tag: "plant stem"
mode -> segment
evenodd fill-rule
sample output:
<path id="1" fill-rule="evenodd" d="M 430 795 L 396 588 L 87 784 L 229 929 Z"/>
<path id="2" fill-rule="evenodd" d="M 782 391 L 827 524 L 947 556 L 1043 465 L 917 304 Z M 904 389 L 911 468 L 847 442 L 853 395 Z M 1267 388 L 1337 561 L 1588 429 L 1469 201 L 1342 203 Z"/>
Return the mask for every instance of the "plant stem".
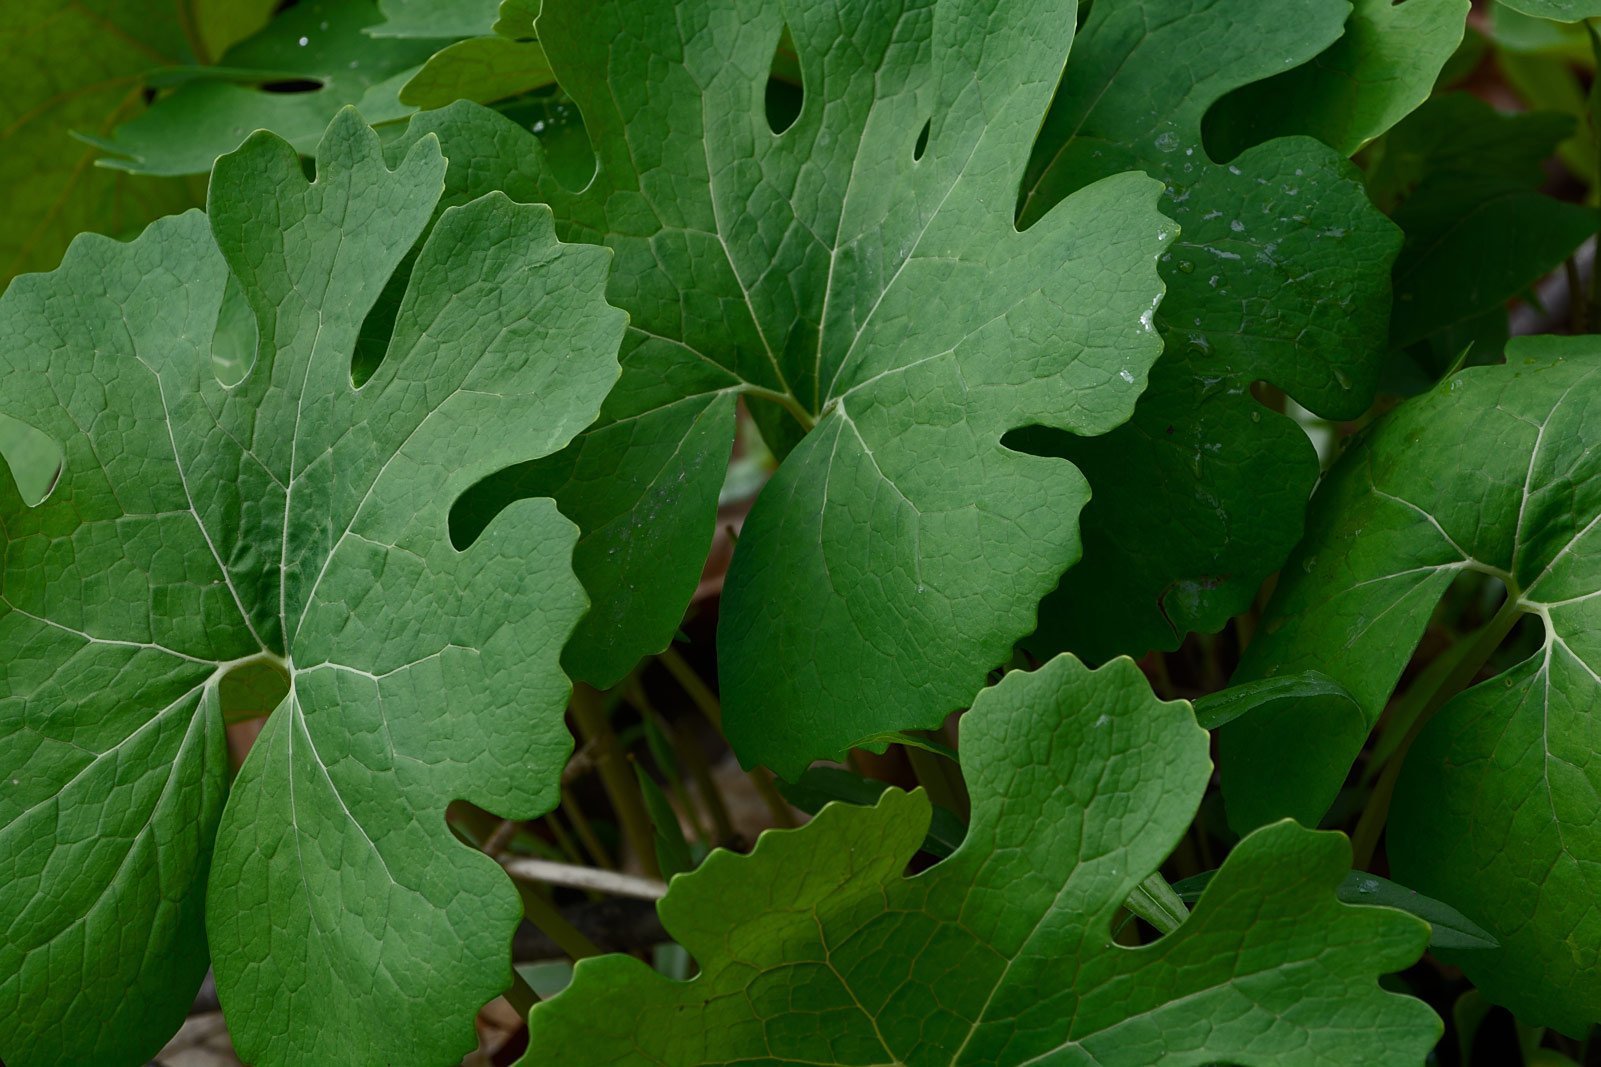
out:
<path id="1" fill-rule="evenodd" d="M 1372 862 L 1381 832 L 1386 823 L 1395 788 L 1409 750 L 1427 724 L 1441 707 L 1471 683 L 1524 613 L 1518 596 L 1509 588 L 1506 600 L 1494 617 L 1471 638 L 1471 645 L 1428 697 L 1394 754 L 1386 764 L 1363 811 L 1353 836 L 1353 861 L 1355 869 L 1367 869 Z"/>
<path id="2" fill-rule="evenodd" d="M 948 759 L 914 745 L 903 745 L 902 748 L 920 785 L 927 790 L 933 803 L 954 813 L 966 823 L 970 818 L 970 802 L 958 770 Z"/>
<path id="3" fill-rule="evenodd" d="M 696 706 L 718 731 L 722 733 L 722 711 L 717 697 L 675 649 L 670 646 L 657 655 L 658 660 L 667 669 Z M 793 829 L 797 824 L 790 806 L 779 793 L 770 774 L 760 767 L 748 772 L 748 776 L 767 806 L 776 826 Z"/>
<path id="4" fill-rule="evenodd" d="M 541 1001 L 539 995 L 513 967 L 513 983 L 502 995 L 518 1014 L 526 1020 L 533 1007 Z"/>
<path id="5" fill-rule="evenodd" d="M 625 839 L 647 875 L 659 879 L 660 872 L 656 857 L 654 831 L 638 784 L 627 757 L 612 728 L 598 692 L 579 682 L 574 687 L 572 703 L 574 718 L 584 739 L 595 746 L 596 768 L 621 825 Z"/>
<path id="6" fill-rule="evenodd" d="M 545 822 L 555 840 L 557 848 L 568 861 L 576 864 L 581 862 L 578 846 L 563 824 L 557 813 L 553 811 L 545 815 Z"/>
<path id="7" fill-rule="evenodd" d="M 537 888 L 522 881 L 515 881 L 528 921 L 544 933 L 574 961 L 603 954 L 602 950 L 564 918 L 554 904 Z"/>
<path id="8" fill-rule="evenodd" d="M 770 401 L 782 407 L 791 414 L 807 433 L 815 427 L 815 418 L 791 394 L 747 383 L 739 387 L 738 392 L 747 396 Z"/>
<path id="9" fill-rule="evenodd" d="M 616 870 L 616 865 L 595 833 L 577 798 L 568 786 L 563 786 L 561 791 L 562 801 L 562 809 L 566 812 L 576 834 L 590 859 L 597 867 L 607 870 Z"/>
<path id="10" fill-rule="evenodd" d="M 514 878 L 537 883 L 563 886 L 612 895 L 652 901 L 662 899 L 668 888 L 662 881 L 585 867 L 529 858 L 516 858 L 503 861 L 502 865 Z"/>

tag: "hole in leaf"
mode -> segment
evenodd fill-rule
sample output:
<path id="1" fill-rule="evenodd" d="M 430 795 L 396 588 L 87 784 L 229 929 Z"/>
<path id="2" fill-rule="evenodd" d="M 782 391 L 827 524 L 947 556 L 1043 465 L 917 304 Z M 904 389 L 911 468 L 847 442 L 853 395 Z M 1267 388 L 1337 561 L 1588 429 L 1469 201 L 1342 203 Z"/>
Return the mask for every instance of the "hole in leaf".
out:
<path id="1" fill-rule="evenodd" d="M 270 715 L 283 701 L 290 690 L 290 679 L 285 669 L 277 662 L 265 659 L 257 659 L 238 665 L 227 672 L 221 680 L 219 690 L 225 723 L 230 725 Z"/>
<path id="2" fill-rule="evenodd" d="M 802 72 L 789 29 L 785 26 L 776 46 L 766 87 L 765 108 L 768 122 L 773 134 L 781 134 L 794 124 L 800 113 L 804 102 L 804 88 Z"/>
<path id="3" fill-rule="evenodd" d="M 352 386 L 359 389 L 369 381 L 381 364 L 388 350 L 400 306 L 422 242 L 427 239 L 425 233 L 419 243 L 397 268 L 365 317 L 358 335 L 352 359 L 351 372 Z"/>
<path id="4" fill-rule="evenodd" d="M 64 457 L 56 442 L 33 426 L 0 414 L 0 456 L 9 468 L 24 503 L 34 507 L 43 502 L 54 488 L 63 467 Z"/>
<path id="5" fill-rule="evenodd" d="M 546 458 L 512 466 L 489 475 L 469 488 L 454 502 L 449 513 L 448 526 L 451 543 L 456 550 L 465 551 L 473 544 L 492 521 L 505 509 L 518 500 L 531 497 L 552 496 L 566 478 L 561 465 L 553 462 L 557 457 Z"/>
<path id="6" fill-rule="evenodd" d="M 324 87 L 323 83 L 317 80 L 300 78 L 281 80 L 263 83 L 259 87 L 263 92 L 284 94 L 297 94 L 321 91 Z"/>
<path id="7" fill-rule="evenodd" d="M 212 341 L 212 355 L 214 374 L 223 385 L 233 387 L 245 379 L 255 362 L 258 343 L 258 331 L 254 314 L 237 279 L 230 274 L 224 292 Z"/>
<path id="8" fill-rule="evenodd" d="M 924 155 L 927 147 L 931 131 L 931 118 L 924 123 L 914 146 L 913 157 L 914 161 L 920 161 Z"/>

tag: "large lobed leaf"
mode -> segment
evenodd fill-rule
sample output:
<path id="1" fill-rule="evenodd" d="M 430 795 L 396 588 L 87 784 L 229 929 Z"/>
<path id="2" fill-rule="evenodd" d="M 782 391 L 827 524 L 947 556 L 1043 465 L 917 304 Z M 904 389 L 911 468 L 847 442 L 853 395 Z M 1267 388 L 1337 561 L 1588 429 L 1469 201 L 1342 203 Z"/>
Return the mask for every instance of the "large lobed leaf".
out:
<path id="1" fill-rule="evenodd" d="M 890 790 L 871 808 L 832 804 L 803 830 L 766 833 L 749 857 L 717 852 L 696 872 L 675 879 L 660 909 L 666 929 L 698 959 L 701 973 L 691 982 L 669 981 L 632 958 L 613 956 L 579 963 L 571 987 L 530 1014 L 530 1064 L 890 1064 L 1257 1065 L 1420 1064 L 1439 1031 L 1438 1022 L 1421 1002 L 1379 990 L 1377 976 L 1415 961 L 1427 937 L 1425 925 L 1401 912 L 1343 905 L 1334 896 L 1350 861 L 1345 839 L 1282 822 L 1255 833 L 1235 849 L 1179 930 L 1136 950 L 1113 943 L 1111 929 L 1122 902 L 1180 841 L 1209 779 L 1207 739 L 1185 704 L 1157 702 L 1134 663 L 1122 658 L 1095 672 L 1062 656 L 1033 674 L 1016 672 L 980 696 L 962 723 L 962 757 L 974 803 L 973 825 L 953 856 L 913 878 L 902 875 L 930 823 L 925 796 Z"/>
<path id="2" fill-rule="evenodd" d="M 1289 563 L 1239 674 L 1257 679 L 1316 667 L 1344 685 L 1357 699 L 1370 728 L 1383 709 L 1443 592 L 1458 574 L 1475 571 L 1501 579 L 1517 608 L 1540 619 L 1546 640 L 1534 656 L 1452 699 L 1424 729 L 1406 760 L 1391 811 L 1387 853 L 1401 882 L 1454 906 L 1499 939 L 1501 948 L 1452 957 L 1488 996 L 1514 1009 L 1522 1020 L 1579 1034 L 1601 1017 L 1601 735 L 1596 712 L 1601 703 L 1601 347 L 1592 338 L 1514 341 L 1505 366 L 1467 369 L 1398 409 L 1341 459 L 1313 501 L 1308 538 Z M 1220 733 L 1224 790 L 1233 823 L 1244 828 L 1287 814 L 1314 823 L 1328 806 L 1362 746 L 1365 730 L 1332 734 L 1296 704 L 1226 725 Z"/>
<path id="3" fill-rule="evenodd" d="M 500 169 L 522 171 L 555 211 L 564 237 L 601 241 L 618 253 L 609 295 L 632 315 L 623 379 L 595 428 L 565 454 L 481 495 L 481 510 L 524 492 L 552 492 L 585 531 L 575 563 L 596 605 L 568 653 L 571 670 L 607 684 L 671 638 L 700 574 L 731 443 L 735 400 L 744 395 L 783 463 L 746 522 L 723 597 L 719 660 L 727 730 L 742 758 L 793 776 L 809 762 L 897 729 L 931 725 L 967 701 L 1033 623 L 1035 604 L 1079 552 L 1075 518 L 1088 492 L 1072 465 L 1009 451 L 1001 435 L 1034 422 L 1093 436 L 1125 420 L 1159 346 L 1149 320 L 1161 292 L 1154 261 L 1174 229 L 1155 209 L 1157 184 L 1140 175 L 1119 175 L 1080 190 L 1025 233 L 1012 224 L 1017 185 L 1073 38 L 1074 3 L 1012 0 L 863 1 L 842 18 L 836 4 L 642 0 L 605 6 L 550 0 L 536 27 L 559 81 L 580 107 L 598 159 L 592 179 L 579 193 L 561 187 L 530 137 Z M 793 125 L 775 135 L 763 106 L 768 72 L 786 26 L 799 57 L 805 100 Z M 413 126 L 438 132 L 445 144 L 508 144 L 487 113 L 458 108 Z"/>
<path id="4" fill-rule="evenodd" d="M 560 448 L 593 417 L 614 378 L 624 316 L 603 301 L 607 253 L 557 242 L 548 210 L 490 196 L 442 212 L 416 258 L 383 361 L 359 390 L 352 387 L 352 354 L 369 307 L 435 216 L 446 165 L 433 141 L 417 144 L 391 172 L 374 134 L 348 109 L 327 130 L 310 184 L 291 145 L 262 132 L 216 165 L 208 211 L 160 220 L 131 245 L 81 237 L 57 272 L 20 278 L 0 302 L 0 411 L 45 432 L 66 455 L 58 486 L 33 509 L 0 472 L 0 885 L 0 1053 L 11 1066 L 143 1061 L 180 1023 L 210 958 L 239 1052 L 250 1063 L 448 1063 L 474 1044 L 473 1012 L 510 982 L 507 944 L 521 913 L 517 894 L 492 861 L 453 840 L 443 808 L 458 797 L 521 819 L 549 808 L 570 743 L 561 721 L 568 689 L 557 658 L 585 603 L 569 563 L 576 532 L 548 500 L 522 502 L 462 552 L 447 537 L 449 502 L 494 469 Z M 222 728 L 233 671 L 279 672 L 289 689 L 230 788 Z M 249 305 L 261 341 L 244 379 L 225 387 L 213 368 L 213 337 L 230 288 Z"/>

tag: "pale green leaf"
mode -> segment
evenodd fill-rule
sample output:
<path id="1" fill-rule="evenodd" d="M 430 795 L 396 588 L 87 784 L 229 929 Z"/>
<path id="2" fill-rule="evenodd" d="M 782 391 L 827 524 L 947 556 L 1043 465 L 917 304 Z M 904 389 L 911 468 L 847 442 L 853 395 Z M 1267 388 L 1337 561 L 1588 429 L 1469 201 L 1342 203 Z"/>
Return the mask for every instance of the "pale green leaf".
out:
<path id="1" fill-rule="evenodd" d="M 1312 502 L 1308 537 L 1288 564 L 1240 674 L 1258 679 L 1315 667 L 1338 680 L 1357 698 L 1370 726 L 1384 709 L 1438 599 L 1457 575 L 1476 571 L 1504 581 L 1515 604 L 1542 624 L 1546 638 L 1534 656 L 1452 699 L 1423 730 L 1407 757 L 1390 814 L 1387 848 L 1392 870 L 1402 883 L 1454 906 L 1501 941 L 1501 948 L 1451 957 L 1485 993 L 1529 1022 L 1578 1034 L 1601 1017 L 1601 913 L 1593 905 L 1601 896 L 1601 735 L 1594 724 L 1601 688 L 1601 379 L 1601 351 L 1593 338 L 1514 341 L 1505 366 L 1467 369 L 1395 411 L 1341 459 Z M 1286 714 L 1265 720 L 1247 717 L 1220 730 L 1224 789 L 1232 823 L 1246 828 L 1287 814 L 1314 823 L 1330 803 L 1363 740 L 1328 736 L 1314 718 Z"/>
<path id="2" fill-rule="evenodd" d="M 384 19 L 368 29 L 367 33 L 373 37 L 440 39 L 471 37 L 491 33 L 501 7 L 501 0 L 378 0 L 378 9 Z"/>
<path id="3" fill-rule="evenodd" d="M 962 752 L 975 812 L 967 838 L 950 858 L 911 879 L 902 874 L 929 825 L 924 794 L 888 790 L 870 809 L 834 803 L 802 830 L 765 833 L 749 857 L 717 851 L 695 873 L 677 878 L 659 907 L 665 927 L 701 965 L 692 982 L 668 981 L 633 958 L 613 956 L 579 962 L 569 988 L 531 1012 L 529 1064 L 966 1064 L 1131 1067 L 1228 1064 L 1270 1067 L 1420 1064 L 1440 1028 L 1423 1003 L 1380 990 L 1377 977 L 1415 961 L 1426 940 L 1426 925 L 1397 911 L 1341 905 L 1334 894 L 1350 859 L 1344 838 L 1280 822 L 1242 841 L 1177 931 L 1136 950 L 1112 942 L 1112 923 L 1123 902 L 1181 840 L 1210 776 L 1206 737 L 1185 704 L 1157 702 L 1134 663 L 1122 659 L 1094 672 L 1063 656 L 1034 673 L 1014 672 L 979 698 L 962 722 Z"/>
<path id="4" fill-rule="evenodd" d="M 457 798 L 521 819 L 550 807 L 570 741 L 562 724 L 568 686 L 557 657 L 585 602 L 568 560 L 576 532 L 549 501 L 522 501 L 462 551 L 447 536 L 449 502 L 489 471 L 562 447 L 594 414 L 613 379 L 624 316 L 604 303 L 605 253 L 556 241 L 548 210 L 490 196 L 442 212 L 416 259 L 384 362 L 357 392 L 350 361 L 367 310 L 435 216 L 446 166 L 433 142 L 416 145 L 391 172 L 373 133 L 348 109 L 328 129 L 311 184 L 293 147 L 263 132 L 217 163 L 208 210 L 158 221 L 132 244 L 81 238 L 56 273 L 19 278 L 0 303 L 0 410 L 47 433 L 66 455 L 59 485 L 33 509 L 0 472 L 0 857 L 0 1045 L 10 1066 L 144 1061 L 179 1025 L 210 958 L 239 1054 L 250 1063 L 452 1064 L 474 1044 L 473 1013 L 511 980 L 507 944 L 521 913 L 517 895 L 494 863 L 453 839 L 443 809 Z M 274 668 L 287 690 L 230 789 L 222 730 L 236 671 Z M 248 373 L 232 388 L 219 382 L 209 346 L 230 284 L 248 301 L 262 340 Z M 260 676 L 237 688 L 256 698 L 266 689 Z"/>

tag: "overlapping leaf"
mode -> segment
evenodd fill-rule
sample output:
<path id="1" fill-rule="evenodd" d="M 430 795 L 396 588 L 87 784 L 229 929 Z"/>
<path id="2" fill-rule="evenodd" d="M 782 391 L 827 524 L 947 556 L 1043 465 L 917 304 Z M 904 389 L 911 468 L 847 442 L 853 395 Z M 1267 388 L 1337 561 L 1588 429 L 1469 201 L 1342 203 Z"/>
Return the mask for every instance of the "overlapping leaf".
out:
<path id="1" fill-rule="evenodd" d="M 1512 9 L 1529 15 L 1561 22 L 1576 22 L 1588 18 L 1601 17 L 1601 0 L 1499 0 Z"/>
<path id="2" fill-rule="evenodd" d="M 462 37 L 433 54 L 399 90 L 400 102 L 419 108 L 437 108 L 461 99 L 487 104 L 550 85 L 554 77 L 541 47 L 534 38 L 533 22 L 539 7 L 537 0 L 462 0 L 420 3 L 391 1 L 379 5 L 386 19 L 366 31 L 373 37 L 418 38 Z"/>
<path id="3" fill-rule="evenodd" d="M 353 105 L 374 125 L 403 119 L 415 110 L 397 99 L 402 87 L 443 42 L 370 38 L 362 31 L 380 19 L 372 0 L 303 0 L 276 17 L 265 29 L 223 54 L 218 66 L 168 71 L 164 80 L 178 87 L 95 143 L 110 153 L 101 165 L 138 174 L 175 175 L 206 174 L 217 157 L 232 150 L 257 128 L 273 131 L 309 156 L 333 116 L 342 106 Z"/>
<path id="4" fill-rule="evenodd" d="M 1242 677 L 1264 677 L 1316 667 L 1355 694 L 1371 726 L 1385 705 L 1437 601 L 1456 575 L 1473 570 L 1501 579 L 1516 604 L 1542 621 L 1546 639 L 1535 656 L 1446 703 L 1407 757 L 1391 813 L 1388 847 L 1391 865 L 1401 882 L 1456 907 L 1499 939 L 1502 948 L 1454 958 L 1483 991 L 1530 1023 L 1578 1033 L 1601 1018 L 1601 732 L 1596 719 L 1601 693 L 1601 345 L 1587 339 L 1514 341 L 1507 366 L 1468 369 L 1400 408 L 1341 460 L 1313 501 L 1308 538 L 1292 559 L 1241 670 Z M 1362 744 L 1362 736 L 1334 737 L 1291 707 L 1269 717 L 1249 716 L 1221 730 L 1225 794 L 1234 823 L 1246 827 L 1286 814 L 1314 823 L 1329 804 Z"/>
<path id="5" fill-rule="evenodd" d="M 1342 906 L 1334 896 L 1350 861 L 1344 838 L 1280 822 L 1247 838 L 1226 861 L 1183 926 L 1155 943 L 1133 950 L 1113 943 L 1110 929 L 1122 902 L 1178 842 L 1196 809 L 1208 779 L 1207 739 L 1185 704 L 1157 702 L 1134 664 L 1120 659 L 1095 672 L 1064 656 L 1033 674 L 1014 673 L 979 698 L 962 723 L 962 757 L 974 801 L 974 823 L 954 855 L 912 879 L 902 873 L 928 827 L 929 805 L 921 793 L 888 792 L 871 808 L 832 804 L 803 830 L 765 834 L 750 857 L 717 852 L 695 873 L 677 878 L 660 908 L 665 926 L 699 961 L 694 981 L 671 982 L 630 957 L 581 961 L 570 988 L 531 1013 L 529 1064 L 898 1064 L 1253 1065 L 1418 1064 L 1439 1028 L 1422 1003 L 1379 990 L 1377 976 L 1415 961 L 1427 938 L 1426 925 L 1398 911 Z"/>
<path id="6" fill-rule="evenodd" d="M 66 454 L 59 485 L 40 507 L 27 507 L 4 472 L 0 475 L 0 919 L 0 1053 L 11 1066 L 143 1061 L 182 1020 L 210 957 L 237 1048 L 250 1063 L 449 1063 L 474 1044 L 473 1012 L 509 982 L 508 941 L 522 909 L 494 862 L 455 842 L 444 824 L 444 805 L 460 797 L 519 818 L 548 808 L 569 743 L 561 720 L 568 687 L 557 658 L 585 603 L 568 556 L 577 533 L 548 500 L 522 502 L 462 552 L 447 537 L 449 501 L 493 469 L 559 448 L 592 419 L 614 378 L 624 316 L 603 301 L 607 254 L 557 242 L 548 210 L 491 195 L 443 212 L 417 257 L 384 361 L 357 391 L 350 360 L 368 308 L 435 215 L 446 164 L 430 140 L 389 171 L 374 133 L 347 109 L 327 131 L 310 184 L 291 145 L 260 133 L 215 168 L 209 211 L 160 220 L 132 244 L 81 238 L 56 273 L 20 278 L 0 302 L 0 411 L 48 434 Z M 231 684 L 247 669 L 258 693 L 275 673 L 284 696 L 230 790 L 222 728 Z M 218 382 L 211 350 L 226 289 L 238 286 L 262 338 L 248 373 L 232 387 Z"/>
<path id="7" fill-rule="evenodd" d="M 653 0 L 604 6 L 551 0 L 536 25 L 562 86 L 580 106 L 598 158 L 592 182 L 573 193 L 535 163 L 529 173 L 570 237 L 601 241 L 618 252 L 609 295 L 633 316 L 623 382 L 608 401 L 602 424 L 560 459 L 537 466 L 507 491 L 552 491 L 585 531 L 575 563 L 596 604 L 568 656 L 581 676 L 606 684 L 670 638 L 699 576 L 728 455 L 735 398 L 746 397 L 774 451 L 787 457 L 746 523 L 723 597 L 719 659 L 728 733 L 742 757 L 793 775 L 811 761 L 891 730 L 933 724 L 965 702 L 1032 624 L 1036 602 L 1077 554 L 1076 515 L 1087 493 L 1070 464 L 1017 454 L 999 443 L 1005 431 L 1037 422 L 1092 436 L 1126 419 L 1158 344 L 1149 320 L 1160 293 L 1154 260 L 1174 228 L 1155 211 L 1156 183 L 1128 174 L 1085 187 L 1024 234 L 1012 224 L 1017 183 L 1073 39 L 1073 4 L 1006 0 L 947 0 L 909 5 L 871 0 L 842 24 L 835 4 L 812 0 L 785 8 L 744 0 L 679 5 Z M 804 102 L 793 125 L 775 135 L 765 115 L 766 76 L 787 27 L 803 74 Z M 494 119 L 462 109 L 431 122 L 451 154 L 457 128 Z"/>
<path id="8" fill-rule="evenodd" d="M 1388 273 L 1400 236 L 1367 201 L 1355 170 L 1332 148 L 1306 137 L 1277 138 L 1250 148 L 1226 164 L 1212 161 L 1202 143 L 1202 118 L 1220 97 L 1292 68 L 1309 91 L 1334 75 L 1301 65 L 1345 48 L 1338 65 L 1382 66 L 1367 44 L 1371 28 L 1359 18 L 1348 31 L 1345 0 L 1130 0 L 1092 5 L 1032 160 L 1019 211 L 1025 225 L 1066 193 L 1113 171 L 1136 166 L 1165 182 L 1162 210 L 1178 222 L 1183 236 L 1162 259 L 1168 291 L 1156 319 L 1166 347 L 1130 424 L 1092 441 L 1034 432 L 1018 442 L 1028 450 L 1070 458 L 1084 470 L 1096 495 L 1084 515 L 1085 556 L 1042 607 L 1036 651 L 1069 649 L 1096 659 L 1175 646 L 1189 630 L 1213 631 L 1242 609 L 1299 538 L 1304 507 L 1318 472 L 1316 455 L 1297 426 L 1251 398 L 1252 382 L 1268 381 L 1323 417 L 1355 417 L 1371 402 L 1384 352 L 1389 299 Z M 1357 130 L 1366 138 L 1422 97 L 1409 82 L 1361 90 L 1363 121 L 1343 132 L 1315 123 L 1308 128 L 1347 145 Z M 1460 35 L 1465 3 L 1407 3 L 1407 17 L 1441 40 Z M 1408 59 L 1422 77 L 1450 53 L 1436 43 Z"/>
<path id="9" fill-rule="evenodd" d="M 1300 134 L 1312 136 L 1347 156 L 1386 131 L 1427 100 L 1443 67 L 1463 39 L 1469 5 L 1458 0 L 1355 0 L 1342 37 L 1310 62 L 1229 93 L 1206 118 L 1208 148 L 1225 159 L 1272 137 Z"/>
<path id="10" fill-rule="evenodd" d="M 83 230 L 125 236 L 161 214 L 185 209 L 201 200 L 202 190 L 180 184 L 138 179 L 93 168 L 94 150 L 73 138 L 72 133 L 103 134 L 143 109 L 144 73 L 155 66 L 189 60 L 192 54 L 170 0 L 135 0 L 90 6 L 59 0 L 8 12 L 7 31 L 0 46 L 7 84 L 0 101 L 0 184 L 6 191 L 6 210 L 0 221 L 0 289 L 17 273 L 54 268 L 71 238 Z"/>
<path id="11" fill-rule="evenodd" d="M 1553 113 L 1501 114 L 1471 95 L 1453 94 L 1433 99 L 1387 135 L 1369 181 L 1375 200 L 1384 205 L 1407 236 L 1394 270 L 1395 306 L 1390 330 L 1394 346 L 1413 350 L 1430 385 L 1472 345 L 1472 360 L 1485 364 L 1498 359 L 1508 335 L 1506 304 L 1556 267 L 1598 228 L 1601 218 L 1594 209 L 1546 196 L 1544 164 L 1573 126 L 1571 120 Z"/>

